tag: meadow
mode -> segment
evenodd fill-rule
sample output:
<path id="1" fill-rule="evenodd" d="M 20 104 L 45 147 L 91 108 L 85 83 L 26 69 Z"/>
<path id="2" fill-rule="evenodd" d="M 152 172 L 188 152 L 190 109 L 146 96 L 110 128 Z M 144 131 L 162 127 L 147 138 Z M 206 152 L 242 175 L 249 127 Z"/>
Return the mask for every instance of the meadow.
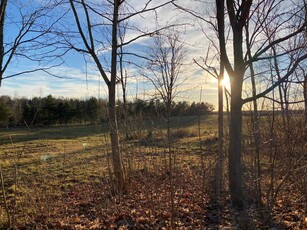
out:
<path id="1" fill-rule="evenodd" d="M 126 172 L 129 178 L 128 192 L 124 194 L 115 194 L 113 183 L 108 128 L 108 124 L 22 128 L 3 128 L 0 132 L 0 161 L 1 171 L 0 228 L 5 229 L 9 223 L 17 229 L 168 229 L 170 225 L 170 198 L 168 152 L 166 136 L 166 126 L 162 119 L 149 120 L 135 119 L 129 123 L 128 135 L 124 137 L 124 127 L 121 128 L 121 147 Z M 175 198 L 175 225 L 177 229 L 214 229 L 225 228 L 256 229 L 274 226 L 278 229 L 301 229 L 307 226 L 303 187 L 307 186 L 301 177 L 298 187 L 291 180 L 290 176 L 282 183 L 286 185 L 281 187 L 282 192 L 277 195 L 273 205 L 273 225 L 265 221 L 255 205 L 244 215 L 237 213 L 232 210 L 227 191 L 227 178 L 225 177 L 222 195 L 218 203 L 212 202 L 215 161 L 218 149 L 217 126 L 217 115 L 175 117 L 171 118 L 171 137 L 173 156 L 173 171 Z M 252 172 L 253 164 L 251 154 L 245 154 L 245 177 L 247 188 L 252 187 L 246 193 L 252 191 L 253 177 Z M 263 171 L 267 170 L 262 178 L 270 178 L 270 169 L 267 157 L 263 156 Z M 277 174 L 285 169 L 276 163 L 276 185 L 284 179 L 283 174 Z M 246 152 L 248 152 L 248 120 L 247 116 L 246 121 Z M 264 190 L 270 186 L 270 180 L 262 179 Z M 227 165 L 225 146 L 224 174 L 226 175 Z M 225 139 L 227 145 L 227 135 Z"/>

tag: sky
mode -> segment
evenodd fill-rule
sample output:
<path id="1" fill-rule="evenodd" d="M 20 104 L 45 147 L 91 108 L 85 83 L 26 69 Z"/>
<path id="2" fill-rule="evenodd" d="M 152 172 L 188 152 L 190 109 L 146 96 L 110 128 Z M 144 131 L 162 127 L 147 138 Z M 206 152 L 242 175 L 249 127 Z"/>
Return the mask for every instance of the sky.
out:
<path id="1" fill-rule="evenodd" d="M 153 31 L 157 27 L 156 22 L 161 26 L 177 23 L 182 25 L 175 28 L 181 33 L 180 40 L 184 42 L 187 53 L 186 62 L 182 75 L 182 79 L 186 79 L 180 86 L 179 91 L 181 92 L 175 100 L 180 101 L 194 101 L 198 102 L 200 100 L 211 103 L 217 108 L 217 80 L 210 76 L 197 66 L 193 61 L 195 59 L 199 61 L 201 57 L 205 58 L 209 46 L 204 32 L 213 39 L 215 35 L 209 27 L 199 21 L 192 20 L 191 17 L 181 11 L 176 10 L 171 5 L 158 10 L 156 14 L 150 13 L 135 17 L 129 20 L 129 25 L 139 28 L 145 31 Z M 56 97 L 75 98 L 79 98 L 98 97 L 107 98 L 107 88 L 95 66 L 89 57 L 85 57 L 77 52 L 70 51 L 64 57 L 65 63 L 50 70 L 55 75 L 62 77 L 62 78 L 51 76 L 44 72 L 40 71 L 21 75 L 3 80 L 0 90 L 0 95 L 8 95 L 12 97 L 43 97 L 51 94 Z M 128 99 L 132 100 L 136 98 L 143 99 L 148 99 L 152 97 L 156 91 L 152 85 L 145 79 L 141 75 L 141 69 L 133 65 L 126 65 L 127 71 L 129 77 L 128 84 Z M 9 6 L 7 14 L 10 16 L 6 22 L 5 33 L 7 42 L 11 41 L 20 27 L 18 24 L 20 18 L 13 6 Z M 13 60 L 11 64 L 6 71 L 4 76 L 36 68 L 38 63 L 23 59 L 21 56 Z M 126 47 L 126 51 L 145 55 L 148 50 L 148 45 L 152 44 L 152 38 L 146 37 L 140 39 Z M 76 28 L 70 11 L 61 22 L 59 28 L 64 29 L 63 25 L 70 28 Z M 109 59 L 109 47 L 101 47 L 98 45 L 97 47 L 101 60 Z M 22 11 L 25 15 L 39 5 L 39 0 L 34 0 L 30 5 L 23 5 Z M 206 15 L 204 7 L 199 7 L 198 2 L 188 1 L 191 9 L 202 9 L 200 13 Z M 60 10 L 52 13 L 47 24 L 55 21 L 59 13 L 65 11 L 65 7 Z M 125 37 L 126 41 L 140 34 L 136 31 L 128 31 Z M 125 57 L 140 66 L 145 65 L 144 60 L 129 57 Z M 140 0 L 133 0 L 128 2 L 136 8 L 141 9 L 142 5 Z M 72 39 L 79 47 L 83 47 L 80 40 Z M 117 95 L 120 100 L 121 94 L 120 85 L 118 85 L 118 91 Z M 150 3 L 153 5 L 163 2 L 163 0 L 157 0 Z M 39 53 L 41 50 L 30 50 L 29 53 Z M 104 41 L 102 37 L 97 33 L 93 35 Z M 93 22 L 99 22 L 100 18 L 93 18 Z M 184 7 L 187 1 L 179 1 Z M 59 63 L 59 61 L 55 61 L 51 64 Z M 106 66 L 108 64 L 102 61 Z"/>
<path id="2" fill-rule="evenodd" d="M 67 51 L 69 42 L 79 49 L 86 49 L 78 34 L 75 21 L 69 5 L 61 5 L 54 8 L 50 6 L 41 11 L 41 4 L 52 3 L 57 0 L 13 0 L 8 2 L 4 33 L 4 49 L 7 53 L 4 57 L 4 63 L 9 59 L 10 49 L 22 27 L 21 21 L 31 21 L 34 17 L 38 18 L 30 32 L 24 36 L 19 37 L 21 43 L 38 36 L 38 40 L 31 43 L 26 43 L 18 48 L 3 76 L 3 80 L 0 89 L 0 95 L 8 95 L 12 97 L 43 97 L 51 94 L 56 97 L 85 99 L 91 97 L 107 98 L 107 88 L 95 65 L 90 57 L 74 50 Z M 148 33 L 165 26 L 176 25 L 173 29 L 180 34 L 180 40 L 184 45 L 186 52 L 186 60 L 178 81 L 180 85 L 176 91 L 180 92 L 175 100 L 180 101 L 199 102 L 200 100 L 211 103 L 217 108 L 217 80 L 195 64 L 195 60 L 202 65 L 205 58 L 210 65 L 218 69 L 219 65 L 216 49 L 218 43 L 214 30 L 205 22 L 177 9 L 171 4 L 153 11 L 129 18 L 124 43 L 138 36 L 143 32 Z M 156 95 L 157 91 L 147 78 L 142 77 L 142 73 L 146 72 L 146 61 L 129 55 L 125 55 L 125 70 L 128 75 L 127 96 L 128 100 L 141 99 L 147 100 Z M 90 14 L 92 24 L 94 28 L 93 34 L 95 41 L 95 50 L 108 76 L 110 58 L 110 26 L 104 26 L 109 22 L 96 14 Z M 208 20 L 214 20 L 214 0 L 176 0 L 177 4 Z M 153 43 L 153 37 L 148 36 L 138 39 L 124 47 L 124 52 L 134 53 L 143 56 L 148 56 L 149 48 Z M 260 61 L 255 63 L 259 76 L 256 83 L 259 93 L 271 85 L 272 72 L 262 73 L 269 63 Z M 133 12 L 142 10 L 148 1 L 148 8 L 167 2 L 167 0 L 126 0 L 127 5 L 124 12 Z M 111 11 L 106 4 L 107 0 L 88 0 L 94 8 L 100 11 L 100 15 L 109 15 Z M 244 97 L 251 97 L 251 87 L 249 74 L 247 69 L 242 95 Z M 287 23 L 281 24 L 278 16 L 275 21 L 270 21 L 273 27 L 277 22 L 279 30 L 278 36 L 287 31 Z M 259 31 L 253 39 L 261 42 L 253 44 L 253 52 L 257 51 L 259 43 L 262 45 L 263 34 Z M 31 72 L 33 69 L 53 66 L 47 73 L 42 71 Z M 117 98 L 122 99 L 121 85 L 117 84 Z M 52 32 L 41 37 L 38 31 L 47 29 Z M 81 14 L 81 25 L 84 29 L 86 24 L 85 15 Z M 279 57 L 280 67 L 287 68 L 287 64 Z M 7 76 L 14 75 L 26 71 L 30 71 L 30 73 L 19 75 L 11 78 Z M 232 61 L 232 49 L 227 49 L 228 57 Z M 229 90 L 229 80 L 225 79 L 225 85 Z M 227 41 L 231 41 L 231 34 L 228 35 Z M 279 2 L 283 7 L 288 8 L 283 3 Z M 29 28 L 25 27 L 21 34 Z M 301 95 L 299 91 L 293 95 Z M 53 55 L 60 57 L 55 60 Z M 35 14 L 29 17 L 34 11 Z M 80 8 L 77 9 L 80 14 Z M 257 9 L 254 13 L 258 13 Z"/>

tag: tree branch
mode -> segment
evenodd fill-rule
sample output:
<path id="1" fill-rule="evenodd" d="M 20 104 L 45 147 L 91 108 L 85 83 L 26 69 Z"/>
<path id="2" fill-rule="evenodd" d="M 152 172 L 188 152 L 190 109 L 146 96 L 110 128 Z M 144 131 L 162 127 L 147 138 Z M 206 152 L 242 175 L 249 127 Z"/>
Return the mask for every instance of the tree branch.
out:
<path id="1" fill-rule="evenodd" d="M 293 74 L 300 62 L 306 59 L 307 59 L 307 54 L 305 54 L 297 59 L 285 76 L 281 78 L 271 86 L 267 89 L 253 97 L 250 97 L 242 100 L 242 104 L 244 104 L 248 102 L 250 102 L 259 98 L 263 97 L 274 89 L 280 84 L 284 82 L 289 78 L 291 74 Z"/>

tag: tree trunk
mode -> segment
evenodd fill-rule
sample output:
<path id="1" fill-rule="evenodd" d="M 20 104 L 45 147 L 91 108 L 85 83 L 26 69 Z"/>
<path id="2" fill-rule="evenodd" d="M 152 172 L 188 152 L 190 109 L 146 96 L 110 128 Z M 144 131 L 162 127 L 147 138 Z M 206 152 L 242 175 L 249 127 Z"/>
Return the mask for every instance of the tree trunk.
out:
<path id="1" fill-rule="evenodd" d="M 113 88 L 109 87 L 109 120 L 110 136 L 111 140 L 112 156 L 113 167 L 116 180 L 116 186 L 119 193 L 124 192 L 125 192 L 126 188 L 126 178 L 123 165 L 122 163 L 122 159 L 119 144 L 118 126 L 117 121 L 116 111 L 115 88 Z"/>
<path id="2" fill-rule="evenodd" d="M 284 97 L 286 97 L 287 96 L 282 94 L 286 92 L 283 89 L 283 83 L 280 83 L 278 86 L 279 97 L 280 103 L 281 112 L 282 114 L 283 127 L 285 130 L 289 127 L 286 124 L 286 115 L 287 111 L 285 109 L 286 101 L 284 101 Z M 279 82 L 281 79 L 280 71 L 279 69 L 277 57 L 277 54 L 275 46 L 272 46 L 273 55 L 274 65 L 276 73 L 276 75 Z M 254 95 L 253 96 L 254 98 Z"/>
<path id="3" fill-rule="evenodd" d="M 220 51 L 221 49 L 220 58 L 220 73 L 218 77 L 218 141 L 219 139 L 218 146 L 218 151 L 216 164 L 215 175 L 215 192 L 218 203 L 219 202 L 221 193 L 222 181 L 223 158 L 223 102 L 223 86 L 222 82 L 224 78 L 224 73 L 225 51 L 222 51 L 223 47 L 225 47 L 224 30 L 225 25 L 224 24 L 224 1 L 222 0 L 223 1 L 216 0 L 217 10 L 218 25 L 218 29 L 220 44 Z"/>
<path id="4" fill-rule="evenodd" d="M 223 188 L 223 160 L 223 147 L 224 143 L 223 130 L 224 121 L 223 116 L 224 116 L 223 105 L 223 86 L 222 82 L 224 74 L 224 69 L 222 69 L 218 78 L 218 151 L 216 156 L 215 175 L 215 198 L 218 204 L 219 204 L 221 197 L 221 192 Z"/>
<path id="5" fill-rule="evenodd" d="M 175 229 L 174 224 L 175 213 L 174 196 L 173 174 L 173 163 L 172 144 L 171 135 L 170 131 L 171 131 L 170 125 L 170 121 L 171 103 L 168 102 L 167 105 L 167 136 L 168 142 L 169 160 L 169 173 L 170 191 L 170 203 L 171 201 L 170 210 L 170 214 L 171 229 Z"/>
<path id="6" fill-rule="evenodd" d="M 111 80 L 108 86 L 109 94 L 109 116 L 110 136 L 111 140 L 112 156 L 114 172 L 116 179 L 116 183 L 117 189 L 119 193 L 125 192 L 127 183 L 126 182 L 126 178 L 122 161 L 121 153 L 119 145 L 119 141 L 118 128 L 116 112 L 116 87 L 117 65 L 117 50 L 118 46 L 117 41 L 118 14 L 119 8 L 119 1 L 115 0 L 114 3 L 113 19 L 112 30 L 112 45 L 111 68 Z"/>
<path id="7" fill-rule="evenodd" d="M 245 199 L 243 195 L 242 169 L 241 158 L 242 148 L 241 150 L 242 132 L 242 91 L 243 79 L 245 71 L 245 65 L 243 57 L 243 28 L 240 26 L 235 26 L 233 30 L 233 38 L 234 60 L 234 71 L 229 74 L 231 89 L 230 116 L 229 133 L 230 137 L 229 148 L 229 186 L 232 203 L 234 207 L 239 209 L 244 207 Z"/>
<path id="8" fill-rule="evenodd" d="M 305 125 L 304 130 L 304 137 L 307 142 L 307 75 L 305 71 L 303 71 L 304 75 L 304 84 L 303 88 L 304 92 L 304 99 L 305 103 L 303 104 L 305 104 L 304 111 L 304 121 Z M 307 12 L 307 6 L 306 2 L 304 6 L 305 12 Z M 307 37 L 307 33 L 305 33 L 305 40 Z M 307 20 L 306 15 L 305 13 L 305 20 Z"/>
<path id="9" fill-rule="evenodd" d="M 231 101 L 229 132 L 230 137 L 229 148 L 229 186 L 231 198 L 232 203 L 234 207 L 238 208 L 242 208 L 244 205 L 244 201 L 242 181 L 241 155 L 242 127 L 242 103 L 240 91 L 236 90 L 232 90 Z"/>
<path id="10" fill-rule="evenodd" d="M 1 85 L 1 84 L 3 76 L 3 67 L 4 49 L 4 27 L 5 13 L 7 4 L 7 0 L 3 0 L 2 2 L 1 0 L 0 11 L 0 87 Z"/>
<path id="11" fill-rule="evenodd" d="M 307 142 L 307 77 L 305 73 L 304 80 L 304 101 L 305 105 L 304 112 L 304 124 L 305 122 L 304 133 L 305 139 Z"/>
<path id="12" fill-rule="evenodd" d="M 253 116 L 253 135 L 255 147 L 255 164 L 257 172 L 256 175 L 256 183 L 255 187 L 257 196 L 256 198 L 258 206 L 262 205 L 261 204 L 261 193 L 262 195 L 261 188 L 261 172 L 260 151 L 260 147 L 261 139 L 259 123 L 258 110 L 258 105 L 257 100 L 256 98 L 253 102 L 253 109 L 254 107 Z M 253 97 L 257 96 L 256 95 L 256 87 L 254 70 L 253 68 L 253 64 L 251 64 L 250 67 L 251 74 L 252 92 Z"/>
<path id="13" fill-rule="evenodd" d="M 121 45 L 120 50 L 119 60 L 120 68 L 120 76 L 122 88 L 123 107 L 124 125 L 124 132 L 126 140 L 128 139 L 128 120 L 127 95 L 126 91 L 127 89 L 127 72 L 124 73 L 123 58 L 123 48 Z"/>

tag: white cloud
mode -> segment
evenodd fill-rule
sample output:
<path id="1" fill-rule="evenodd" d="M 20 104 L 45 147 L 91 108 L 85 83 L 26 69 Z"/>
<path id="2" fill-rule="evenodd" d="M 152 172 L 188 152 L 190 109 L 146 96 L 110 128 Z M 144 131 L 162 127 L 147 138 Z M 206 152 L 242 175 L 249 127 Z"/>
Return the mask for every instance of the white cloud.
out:
<path id="1" fill-rule="evenodd" d="M 56 96 L 70 97 L 79 98 L 99 95 L 105 97 L 107 92 L 106 87 L 94 65 L 89 64 L 86 69 L 83 58 L 80 57 L 79 63 L 73 67 L 63 66 L 56 68 L 53 72 L 58 75 L 67 77 L 69 79 L 58 79 L 39 72 L 4 80 L 0 90 L 2 95 L 34 97 L 32 96 L 45 96 L 49 94 Z M 194 59 L 198 59 L 205 56 L 207 51 L 208 45 L 202 30 L 200 24 L 195 23 L 191 17 L 185 13 L 175 10 L 174 6 L 168 5 L 167 7 L 157 10 L 158 20 L 159 26 L 174 24 L 186 23 L 186 25 L 175 29 L 181 31 L 181 38 L 186 44 L 188 50 L 187 57 L 188 62 L 192 63 Z M 190 64 L 189 70 L 185 73 L 189 78 L 182 86 L 180 90 L 182 93 L 179 98 L 185 100 L 198 101 L 201 87 L 203 92 L 203 100 L 216 104 L 216 93 L 217 83 L 215 79 L 209 76 L 196 65 Z M 130 64 L 128 72 L 131 77 L 128 84 L 128 94 L 131 99 L 137 94 L 143 94 L 146 90 L 146 95 L 151 95 L 154 91 L 153 87 L 145 83 L 144 79 L 140 78 L 139 69 Z M 156 29 L 156 13 L 150 12 L 130 19 L 130 23 L 144 31 L 152 31 Z M 179 4 L 186 7 L 203 11 L 205 7 L 198 1 L 186 1 L 180 0 Z M 141 46 L 148 45 L 151 38 L 145 37 L 133 43 Z M 139 35 L 141 32 L 133 31 L 128 31 L 125 39 L 128 41 Z M 137 10 L 143 7 L 144 0 L 131 0 L 130 5 L 137 6 Z M 132 46 L 128 46 L 129 52 L 141 52 L 140 48 L 136 48 Z M 149 4 L 160 4 L 165 1 L 153 1 Z M 118 97 L 121 97 L 120 86 L 119 88 Z M 209 35 L 211 30 L 205 30 Z M 106 53 L 101 53 L 98 55 L 103 55 Z M 24 68 L 19 65 L 18 68 Z M 198 7 L 200 3 L 202 7 Z"/>

